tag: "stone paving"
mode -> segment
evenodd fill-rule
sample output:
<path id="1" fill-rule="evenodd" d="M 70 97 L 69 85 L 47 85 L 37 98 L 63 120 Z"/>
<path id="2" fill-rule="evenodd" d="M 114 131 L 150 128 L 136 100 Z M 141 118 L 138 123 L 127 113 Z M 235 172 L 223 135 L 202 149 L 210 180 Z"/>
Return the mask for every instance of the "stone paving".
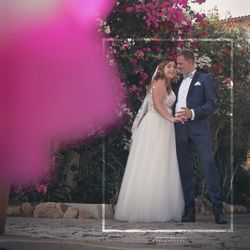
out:
<path id="1" fill-rule="evenodd" d="M 6 234 L 0 237 L 0 247 L 10 250 L 34 249 L 38 250 L 43 249 L 49 250 L 56 249 L 62 250 L 67 249 L 73 250 L 78 249 L 157 249 L 184 249 L 188 250 L 193 249 L 227 249 L 234 250 L 250 249 L 250 214 L 242 214 L 238 215 L 234 215 L 233 223 L 229 220 L 233 219 L 228 216 L 229 224 L 225 225 L 216 225 L 212 216 L 198 215 L 196 223 L 166 222 L 168 223 L 137 223 L 117 222 L 112 219 L 108 219 L 104 221 L 95 219 L 87 219 L 83 220 L 75 219 L 51 219 L 12 217 L 7 217 Z"/>

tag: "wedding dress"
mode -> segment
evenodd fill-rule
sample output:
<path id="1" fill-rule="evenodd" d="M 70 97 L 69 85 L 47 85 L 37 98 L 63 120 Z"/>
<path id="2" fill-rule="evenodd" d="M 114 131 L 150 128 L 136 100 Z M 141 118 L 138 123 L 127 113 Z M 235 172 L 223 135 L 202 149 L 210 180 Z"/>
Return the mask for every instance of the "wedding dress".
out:
<path id="1" fill-rule="evenodd" d="M 177 159 L 174 124 L 166 120 L 154 109 L 153 104 L 152 93 L 148 92 L 139 111 L 132 128 L 133 133 L 132 142 L 118 199 L 114 216 L 115 220 L 135 222 L 162 222 L 172 220 L 180 220 L 184 211 L 184 200 Z M 172 90 L 170 95 L 166 96 L 164 102 L 164 106 L 169 113 L 172 113 L 172 106 L 175 101 L 175 95 Z"/>

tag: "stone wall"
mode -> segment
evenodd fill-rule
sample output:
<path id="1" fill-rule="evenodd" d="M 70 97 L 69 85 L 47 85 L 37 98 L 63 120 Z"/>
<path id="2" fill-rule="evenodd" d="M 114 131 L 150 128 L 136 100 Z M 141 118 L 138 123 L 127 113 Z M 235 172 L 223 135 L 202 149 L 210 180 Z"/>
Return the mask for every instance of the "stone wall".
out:
<path id="1" fill-rule="evenodd" d="M 102 219 L 102 204 L 77 204 L 48 202 L 37 204 L 33 204 L 29 202 L 25 202 L 20 205 L 13 206 L 9 206 L 7 214 L 9 216 L 36 217 L 34 218 L 50 218 L 79 219 Z M 203 215 L 208 215 L 212 214 L 212 204 L 205 198 L 200 196 L 196 198 L 196 213 Z M 232 205 L 224 203 L 223 206 L 224 213 L 226 214 L 230 213 L 232 208 L 234 213 L 245 213 L 249 212 L 247 208 L 241 205 Z M 105 218 L 112 218 L 113 214 L 111 205 L 105 205 Z"/>

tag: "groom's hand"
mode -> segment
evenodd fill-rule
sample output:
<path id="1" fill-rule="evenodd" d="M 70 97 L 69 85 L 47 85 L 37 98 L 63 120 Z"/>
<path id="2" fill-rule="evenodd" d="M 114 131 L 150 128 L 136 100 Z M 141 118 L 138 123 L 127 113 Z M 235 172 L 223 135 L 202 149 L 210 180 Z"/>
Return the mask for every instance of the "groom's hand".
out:
<path id="1" fill-rule="evenodd" d="M 185 121 L 186 121 L 192 117 L 192 113 L 190 109 L 186 107 L 181 107 L 182 111 L 179 111 L 177 114 L 177 116 L 185 117 Z"/>

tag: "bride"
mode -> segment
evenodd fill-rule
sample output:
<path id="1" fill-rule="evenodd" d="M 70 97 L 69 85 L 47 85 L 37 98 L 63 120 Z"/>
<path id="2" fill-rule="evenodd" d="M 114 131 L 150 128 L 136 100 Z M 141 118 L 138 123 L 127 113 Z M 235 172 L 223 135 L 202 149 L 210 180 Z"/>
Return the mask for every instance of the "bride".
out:
<path id="1" fill-rule="evenodd" d="M 157 68 L 144 101 L 137 115 L 132 128 L 133 138 L 117 203 L 114 216 L 115 220 L 134 222 L 163 222 L 171 220 L 181 220 L 184 210 L 184 201 L 176 153 L 176 148 L 174 122 L 183 122 L 183 118 L 172 116 L 172 107 L 176 98 L 174 93 L 171 88 L 171 84 L 177 76 L 175 61 L 162 61 Z"/>

